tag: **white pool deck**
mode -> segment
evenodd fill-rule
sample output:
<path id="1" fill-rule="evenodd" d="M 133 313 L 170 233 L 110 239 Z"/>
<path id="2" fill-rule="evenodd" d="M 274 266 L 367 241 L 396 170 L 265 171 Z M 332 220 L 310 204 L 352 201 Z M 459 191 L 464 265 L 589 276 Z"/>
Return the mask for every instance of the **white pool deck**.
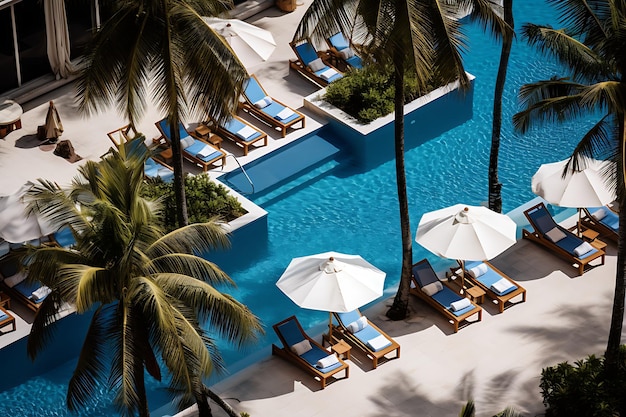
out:
<path id="1" fill-rule="evenodd" d="M 575 361 L 591 353 L 602 354 L 608 337 L 615 276 L 616 245 L 609 243 L 605 265 L 592 269 L 579 278 L 574 268 L 545 250 L 525 240 L 516 244 L 492 262 L 527 289 L 527 303 L 514 305 L 498 315 L 496 306 L 485 302 L 482 322 L 469 325 L 454 334 L 450 325 L 426 304 L 412 297 L 409 318 L 398 322 L 387 321 L 384 314 L 391 300 L 384 300 L 363 313 L 402 345 L 400 359 L 383 362 L 376 370 L 354 349 L 350 367 L 350 377 L 332 382 L 324 390 L 320 390 L 319 383 L 302 370 L 279 358 L 269 356 L 211 387 L 239 412 L 244 411 L 252 416 L 293 417 L 333 416 L 351 417 L 456 416 L 467 399 L 475 399 L 478 416 L 489 416 L 510 405 L 529 417 L 543 413 L 539 384 L 541 369 L 565 361 Z M 80 163 L 72 164 L 53 154 L 53 146 L 41 147 L 35 136 L 37 126 L 43 124 L 49 100 L 54 100 L 66 129 L 60 139 L 70 139 L 77 153 L 85 159 L 98 159 L 112 146 L 106 133 L 126 124 L 124 119 L 113 111 L 87 118 L 78 113 L 71 84 L 23 104 L 22 128 L 0 140 L 0 193 L 8 194 L 16 190 L 26 181 L 44 178 L 68 184 Z M 278 46 L 269 61 L 251 69 L 271 95 L 296 108 L 301 108 L 303 98 L 318 89 L 289 68 L 287 60 L 294 57 L 288 43 L 306 7 L 300 5 L 293 13 L 286 14 L 273 7 L 247 19 L 252 23 L 272 31 Z M 300 137 L 324 123 L 308 114 L 306 129 L 295 129 L 284 139 L 258 122 L 254 123 L 271 134 L 270 145 L 262 148 L 253 148 L 246 158 L 235 145 L 224 143 L 224 148 L 233 153 L 242 164 Z M 148 138 L 159 136 L 154 123 L 163 116 L 152 107 L 138 127 Z M 27 334 L 29 327 L 27 322 L 18 317 L 18 331 L 0 336 L 0 344 L 4 345 L 12 339 Z M 213 406 L 214 416 L 226 416 L 217 406 Z M 226 169 L 234 168 L 237 164 L 229 158 Z M 186 165 L 190 172 L 199 172 L 198 168 Z M 187 410 L 180 415 L 194 415 L 193 410 Z M 270 333 L 272 323 L 264 323 Z M 221 173 L 223 168 L 217 167 L 213 172 Z"/>

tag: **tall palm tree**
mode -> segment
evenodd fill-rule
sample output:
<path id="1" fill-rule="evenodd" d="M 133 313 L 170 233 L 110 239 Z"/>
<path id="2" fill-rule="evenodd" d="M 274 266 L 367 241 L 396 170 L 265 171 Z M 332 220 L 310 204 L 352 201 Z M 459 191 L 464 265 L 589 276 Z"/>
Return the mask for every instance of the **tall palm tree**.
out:
<path id="1" fill-rule="evenodd" d="M 608 154 L 619 163 L 610 183 L 616 187 L 620 212 L 616 279 L 611 321 L 605 357 L 608 371 L 616 369 L 621 338 L 626 290 L 626 205 L 624 185 L 624 176 L 626 169 L 625 147 L 626 83 L 624 79 L 626 68 L 626 2 L 611 0 L 549 0 L 559 12 L 559 18 L 564 27 L 560 29 L 533 24 L 525 24 L 521 32 L 526 40 L 541 51 L 556 58 L 569 73 L 567 78 L 553 78 L 522 86 L 519 93 L 523 109 L 513 117 L 514 127 L 523 134 L 533 125 L 540 122 L 564 122 L 583 115 L 598 115 L 599 121 L 584 134 L 573 152 L 571 162 L 566 169 L 579 169 L 581 155 L 603 158 Z"/>
<path id="2" fill-rule="evenodd" d="M 499 19 L 487 0 L 417 0 L 413 1 L 399 0 L 314 0 L 299 24 L 294 39 L 299 40 L 308 37 L 319 42 L 338 31 L 348 34 L 364 33 L 365 42 L 360 53 L 368 55 L 370 65 L 392 65 L 394 72 L 394 134 L 396 175 L 402 244 L 402 264 L 400 282 L 393 304 L 387 314 L 393 321 L 405 318 L 408 311 L 412 256 L 412 232 L 410 227 L 404 149 L 404 78 L 406 70 L 416 72 L 418 88 L 425 92 L 431 82 L 444 84 L 458 79 L 461 88 L 467 88 L 471 85 L 462 63 L 461 50 L 466 47 L 460 28 L 460 21 L 454 17 L 461 7 L 473 6 L 476 12 L 498 25 Z"/>
<path id="3" fill-rule="evenodd" d="M 141 118 L 149 101 L 153 101 L 166 116 L 171 127 L 175 192 L 178 209 L 178 221 L 180 227 L 188 224 L 184 190 L 182 156 L 178 126 L 179 122 L 187 120 L 194 112 L 212 116 L 220 123 L 227 119 L 235 108 L 247 73 L 224 39 L 202 21 L 202 16 L 217 16 L 232 8 L 232 0 L 144 0 L 130 1 L 112 0 L 116 12 L 96 33 L 89 48 L 89 54 L 85 57 L 77 85 L 80 108 L 89 114 L 115 104 L 133 126 Z"/>
<path id="4" fill-rule="evenodd" d="M 161 381 L 161 368 L 168 370 L 169 384 L 176 392 L 183 393 L 180 405 L 189 405 L 195 401 L 204 415 L 210 415 L 202 378 L 223 369 L 223 363 L 211 333 L 238 344 L 254 341 L 262 330 L 257 318 L 243 305 L 214 287 L 218 285 L 233 286 L 233 282 L 218 266 L 196 255 L 229 244 L 223 228 L 216 222 L 187 226 L 165 235 L 158 223 L 160 203 L 140 198 L 145 157 L 135 152 L 127 156 L 124 148 L 119 152 L 114 150 L 99 163 L 89 161 L 79 169 L 79 174 L 67 190 L 43 179 L 29 192 L 30 206 L 55 225 L 68 225 L 77 239 L 74 248 L 44 247 L 35 250 L 24 259 L 30 274 L 53 291 L 43 302 L 34 320 L 27 344 L 28 354 L 34 359 L 46 346 L 53 336 L 55 316 L 63 302 L 74 306 L 78 314 L 94 313 L 68 387 L 67 400 L 68 408 L 73 411 L 83 407 L 96 390 L 99 381 L 106 380 L 115 396 L 114 403 L 123 415 L 149 416 L 144 379 L 144 371 Z M 209 328 L 210 335 L 200 324 Z"/>

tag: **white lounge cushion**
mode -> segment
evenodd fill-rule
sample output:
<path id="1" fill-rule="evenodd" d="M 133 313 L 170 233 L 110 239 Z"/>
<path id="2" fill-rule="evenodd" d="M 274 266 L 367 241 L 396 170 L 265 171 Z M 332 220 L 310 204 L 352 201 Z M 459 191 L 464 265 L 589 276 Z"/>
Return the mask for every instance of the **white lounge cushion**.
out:
<path id="1" fill-rule="evenodd" d="M 339 51 L 340 56 L 345 60 L 346 60 L 354 56 L 355 55 L 353 50 L 352 49 L 348 47 L 349 48 L 345 48 Z"/>
<path id="2" fill-rule="evenodd" d="M 368 321 L 366 317 L 367 316 L 361 316 L 361 317 L 347 326 L 347 330 L 351 333 L 356 333 L 364 328 L 368 326 Z"/>
<path id="3" fill-rule="evenodd" d="M 295 353 L 300 356 L 301 355 L 307 352 L 312 349 L 311 345 L 309 341 L 309 340 L 306 339 L 302 341 L 295 344 L 290 347 L 291 351 Z"/>
<path id="4" fill-rule="evenodd" d="M 13 287 L 26 279 L 27 275 L 24 271 L 18 271 L 17 273 L 9 277 L 5 278 L 3 282 L 10 288 L 14 288 Z"/>
<path id="5" fill-rule="evenodd" d="M 488 268 L 486 264 L 482 263 L 468 270 L 468 274 L 474 278 L 478 278 L 484 274 L 488 271 Z"/>
<path id="6" fill-rule="evenodd" d="M 332 77 L 336 75 L 338 73 L 332 68 L 330 68 L 328 69 L 320 74 L 319 74 L 321 78 L 327 81 L 329 81 Z"/>
<path id="7" fill-rule="evenodd" d="M 269 96 L 265 96 L 265 97 L 261 99 L 254 103 L 252 104 L 256 107 L 260 109 L 262 109 L 266 107 L 272 103 L 273 101 Z"/>
<path id="8" fill-rule="evenodd" d="M 235 133 L 235 134 L 245 140 L 246 139 L 247 139 L 251 136 L 256 132 L 252 127 L 248 126 L 245 126 Z"/>
<path id="9" fill-rule="evenodd" d="M 454 311 L 458 311 L 470 306 L 471 304 L 470 300 L 466 298 L 461 299 L 461 300 L 451 303 L 451 309 Z"/>
<path id="10" fill-rule="evenodd" d="M 583 242 L 583 243 L 574 249 L 574 254 L 575 252 L 576 256 L 581 256 L 594 249 L 588 242 Z"/>
<path id="11" fill-rule="evenodd" d="M 333 354 L 320 359 L 316 364 L 316 367 L 322 369 L 320 368 L 325 368 L 333 365 L 337 363 L 338 363 L 338 358 Z"/>
<path id="12" fill-rule="evenodd" d="M 192 136 L 188 136 L 180 140 L 182 149 L 185 149 L 194 144 L 195 142 L 194 138 L 190 137 Z"/>
<path id="13" fill-rule="evenodd" d="M 607 214 L 604 208 L 600 208 L 591 215 L 598 221 L 604 218 Z"/>
<path id="14" fill-rule="evenodd" d="M 551 241 L 555 243 L 566 237 L 566 234 L 561 230 L 557 227 L 554 227 L 554 228 L 547 232 L 546 235 Z"/>
<path id="15" fill-rule="evenodd" d="M 314 72 L 316 72 L 326 67 L 326 66 L 321 59 L 322 58 L 317 58 L 309 63 L 308 65 L 310 69 Z"/>
<path id="16" fill-rule="evenodd" d="M 508 280 L 504 278 L 501 278 L 501 279 L 491 285 L 491 288 L 497 292 L 497 293 L 501 294 L 513 287 L 515 286 Z"/>
<path id="17" fill-rule="evenodd" d="M 441 282 L 437 281 L 426 285 L 422 288 L 422 290 L 426 295 L 431 296 L 437 293 L 443 289 L 443 286 Z"/>

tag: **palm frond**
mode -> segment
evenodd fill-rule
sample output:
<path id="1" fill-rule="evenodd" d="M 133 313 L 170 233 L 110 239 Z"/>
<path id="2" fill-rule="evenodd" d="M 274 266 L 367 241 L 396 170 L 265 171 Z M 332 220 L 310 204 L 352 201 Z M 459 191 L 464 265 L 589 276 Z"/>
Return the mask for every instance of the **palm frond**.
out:
<path id="1" fill-rule="evenodd" d="M 513 29 L 502 19 L 503 13 L 502 6 L 500 1 L 488 0 L 458 0 L 458 5 L 461 10 L 471 10 L 469 17 L 470 21 L 478 24 L 487 32 L 497 40 L 504 38 L 514 38 L 515 34 Z"/>
<path id="2" fill-rule="evenodd" d="M 610 4 L 605 0 L 548 0 L 548 3 L 554 6 L 559 13 L 559 20 L 564 26 L 569 28 L 574 36 L 585 36 L 585 41 L 588 45 L 595 46 L 607 37 L 606 28 L 604 23 L 611 15 Z"/>
<path id="3" fill-rule="evenodd" d="M 145 268 L 156 273 L 167 273 L 178 274 L 192 277 L 197 280 L 205 282 L 211 285 L 219 285 L 235 287 L 235 282 L 214 263 L 195 255 L 181 254 L 177 254 L 165 255 L 151 260 Z"/>
<path id="4" fill-rule="evenodd" d="M 210 221 L 207 223 L 199 223 L 186 226 L 173 231 L 157 240 L 148 250 L 150 255 L 154 257 L 171 253 L 203 254 L 213 250 L 226 249 L 230 247 L 229 236 L 221 223 L 214 221 Z"/>
<path id="5" fill-rule="evenodd" d="M 466 404 L 463 407 L 459 415 L 459 417 L 474 417 L 476 412 L 475 408 L 475 404 L 472 400 L 468 400 Z"/>
<path id="6" fill-rule="evenodd" d="M 56 328 L 55 323 L 57 318 L 57 314 L 62 302 L 58 294 L 53 290 L 42 302 L 34 319 L 31 328 L 27 342 L 27 353 L 30 358 L 34 360 L 39 353 L 53 340 L 54 332 Z"/>
<path id="7" fill-rule="evenodd" d="M 94 267 L 82 264 L 66 264 L 64 267 L 60 268 L 57 274 L 57 284 L 55 288 L 64 300 L 73 304 L 79 314 L 85 313 L 99 303 L 109 303 L 116 299 L 115 287 L 110 275 L 106 273 L 106 269 L 99 267 Z"/>

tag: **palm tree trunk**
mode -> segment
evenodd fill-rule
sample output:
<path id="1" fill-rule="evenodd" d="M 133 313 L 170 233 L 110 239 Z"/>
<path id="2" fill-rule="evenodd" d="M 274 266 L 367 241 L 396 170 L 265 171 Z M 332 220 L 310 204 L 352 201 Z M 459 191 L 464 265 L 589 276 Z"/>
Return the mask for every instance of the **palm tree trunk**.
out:
<path id="1" fill-rule="evenodd" d="M 493 120 L 491 146 L 489 164 L 489 208 L 494 211 L 501 213 L 502 209 L 502 200 L 501 191 L 502 185 L 499 181 L 498 172 L 498 161 L 501 136 L 502 114 L 502 101 L 509 59 L 513 38 L 513 34 L 510 35 L 504 34 L 499 65 L 494 94 Z M 513 30 L 514 26 L 512 7 L 513 0 L 504 0 L 503 4 L 505 21 Z"/>
<path id="2" fill-rule="evenodd" d="M 625 182 L 626 158 L 625 159 L 626 146 L 624 142 L 626 139 L 626 122 L 623 113 L 620 118 L 620 122 L 619 131 L 621 136 L 618 140 L 620 148 L 621 163 L 618 172 L 617 190 L 619 205 L 619 223 L 618 246 L 616 278 L 611 320 L 606 352 L 605 353 L 605 369 L 610 374 L 618 369 L 619 353 L 625 305 L 626 287 L 626 200 Z"/>
<path id="3" fill-rule="evenodd" d="M 220 407 L 224 410 L 229 417 L 240 417 L 231 406 L 227 403 L 218 395 L 207 387 L 205 385 L 204 389 L 204 393 Z"/>
<path id="4" fill-rule="evenodd" d="M 180 134 L 178 128 L 180 121 L 176 114 L 170 121 L 170 132 L 172 141 L 171 145 L 172 149 L 172 166 L 174 170 L 174 188 L 177 210 L 177 214 L 178 226 L 181 227 L 188 225 L 188 218 L 185 191 L 184 182 L 183 162 L 181 145 L 180 144 Z"/>
<path id="5" fill-rule="evenodd" d="M 402 320 L 408 315 L 408 309 L 412 259 L 412 240 L 410 227 L 407 190 L 404 151 L 404 59 L 398 47 L 395 52 L 394 63 L 394 73 L 395 95 L 394 100 L 395 122 L 394 128 L 395 150 L 396 175 L 402 242 L 402 268 L 399 286 L 392 305 L 385 315 L 393 320 Z"/>
<path id="6" fill-rule="evenodd" d="M 136 393 L 138 398 L 138 412 L 140 417 L 150 417 L 150 414 L 148 406 L 146 389 L 145 388 L 145 380 L 143 362 L 139 358 L 135 358 L 133 366 Z"/>
<path id="7" fill-rule="evenodd" d="M 202 387 L 199 392 L 196 396 L 196 402 L 198 409 L 198 417 L 212 417 L 212 411 L 209 404 L 207 392 L 208 390 L 206 386 L 200 382 Z"/>

